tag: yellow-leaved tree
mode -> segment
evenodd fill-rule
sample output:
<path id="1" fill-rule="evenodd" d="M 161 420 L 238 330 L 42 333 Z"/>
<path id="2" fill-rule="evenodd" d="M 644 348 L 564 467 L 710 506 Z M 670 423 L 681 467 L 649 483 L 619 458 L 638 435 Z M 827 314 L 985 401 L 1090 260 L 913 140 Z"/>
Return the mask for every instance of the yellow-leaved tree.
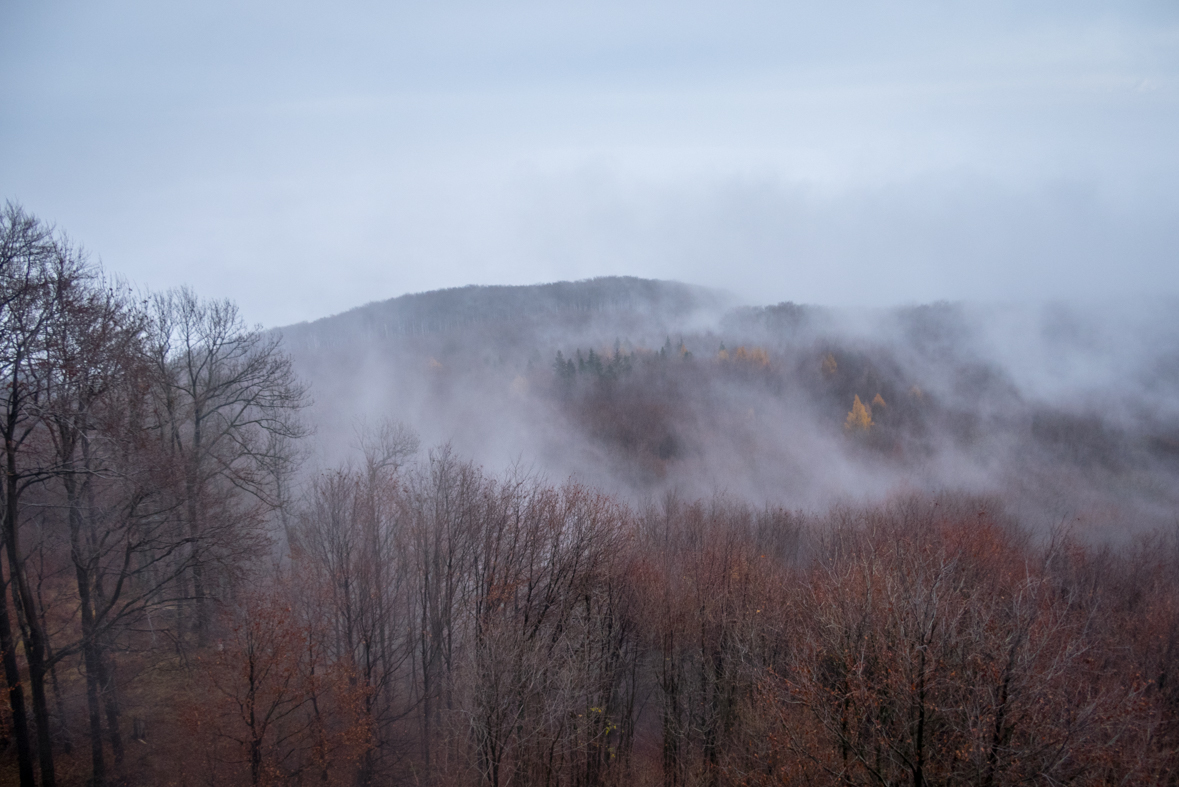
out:
<path id="1" fill-rule="evenodd" d="M 873 423 L 871 415 L 871 409 L 861 401 L 857 394 L 851 410 L 848 414 L 844 427 L 846 431 L 853 432 L 866 432 L 872 427 Z"/>
<path id="2" fill-rule="evenodd" d="M 737 348 L 733 356 L 734 360 L 744 363 L 763 367 L 767 367 L 769 363 L 768 355 L 764 349 L 759 347 L 755 347 L 747 348 L 743 345 Z"/>

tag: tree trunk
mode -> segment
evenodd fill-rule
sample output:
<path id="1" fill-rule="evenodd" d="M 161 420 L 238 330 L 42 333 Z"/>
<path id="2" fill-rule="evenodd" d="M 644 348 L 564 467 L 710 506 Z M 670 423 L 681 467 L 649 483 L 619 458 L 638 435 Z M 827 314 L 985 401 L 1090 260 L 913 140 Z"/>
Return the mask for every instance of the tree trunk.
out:
<path id="1" fill-rule="evenodd" d="M 12 439 L 8 436 L 4 538 L 8 559 L 14 605 L 25 621 L 24 642 L 36 727 L 38 756 L 43 787 L 55 787 L 53 755 L 45 690 L 44 635 L 36 608 L 26 580 L 19 554 L 17 531 L 18 517 L 18 476 L 16 467 L 15 446 Z M 6 647 L 6 654 L 13 652 Z"/>
<path id="2" fill-rule="evenodd" d="M 16 645 L 13 634 L 8 604 L 7 591 L 10 583 L 4 578 L 3 566 L 0 562 L 0 649 L 2 653 L 6 683 L 8 688 L 8 698 L 13 720 L 14 735 L 16 739 L 19 776 L 21 787 L 35 787 L 36 783 L 33 762 L 32 746 L 29 731 L 24 691 L 19 668 L 16 657 Z"/>

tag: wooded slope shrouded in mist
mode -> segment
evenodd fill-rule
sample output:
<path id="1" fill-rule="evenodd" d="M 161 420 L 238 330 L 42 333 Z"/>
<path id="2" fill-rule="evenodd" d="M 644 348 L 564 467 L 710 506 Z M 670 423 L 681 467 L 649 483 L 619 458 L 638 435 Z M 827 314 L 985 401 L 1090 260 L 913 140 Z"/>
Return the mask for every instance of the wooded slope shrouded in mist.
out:
<path id="1" fill-rule="evenodd" d="M 474 287 L 408 296 L 272 333 L 245 326 L 234 305 L 181 289 L 144 296 L 110 279 L 61 235 L 10 203 L 0 217 L 0 427 L 4 440 L 0 577 L 0 779 L 23 785 L 664 785 L 1172 785 L 1179 762 L 1179 398 L 1179 332 L 1165 304 L 1129 308 L 928 306 L 867 313 L 798 306 L 737 306 L 724 294 L 673 283 L 614 278 L 526 287 Z"/>
<path id="2" fill-rule="evenodd" d="M 531 287 L 472 287 L 406 296 L 281 331 L 297 367 L 312 386 L 317 403 L 310 413 L 327 448 L 356 419 L 394 415 L 412 424 L 428 443 L 447 442 L 491 468 L 522 462 L 556 482 L 572 475 L 635 501 L 675 488 L 794 506 L 824 506 L 837 499 L 875 500 L 897 489 L 998 491 L 1041 524 L 1100 511 L 1103 517 L 1168 521 L 1176 503 L 1173 480 L 1179 467 L 1179 332 L 1170 303 L 1020 306 L 937 304 L 885 310 L 835 310 L 787 303 L 763 307 L 736 306 L 726 294 L 669 282 L 611 278 Z"/>

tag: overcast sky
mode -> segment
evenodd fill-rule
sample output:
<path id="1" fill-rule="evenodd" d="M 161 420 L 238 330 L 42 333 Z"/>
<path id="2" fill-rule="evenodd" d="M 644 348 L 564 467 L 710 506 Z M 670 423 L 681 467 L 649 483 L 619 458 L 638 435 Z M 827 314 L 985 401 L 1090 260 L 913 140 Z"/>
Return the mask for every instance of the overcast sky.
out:
<path id="1" fill-rule="evenodd" d="M 893 304 L 943 299 L 1036 300 L 1179 292 L 1179 2 L 1156 2 L 788 2 L 769 0 L 710 2 L 380 2 L 364 3 L 0 0 L 0 194 L 65 230 L 111 270 L 153 289 L 188 283 L 205 295 L 234 297 L 250 321 L 279 326 L 405 293 L 466 284 L 524 284 L 618 273 L 722 286 L 755 303 Z"/>

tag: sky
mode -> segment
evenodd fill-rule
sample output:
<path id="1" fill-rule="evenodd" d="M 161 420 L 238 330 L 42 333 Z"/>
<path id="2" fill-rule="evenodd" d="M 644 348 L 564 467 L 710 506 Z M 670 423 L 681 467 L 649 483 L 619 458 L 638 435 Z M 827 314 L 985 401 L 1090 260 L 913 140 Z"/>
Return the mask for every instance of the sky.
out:
<path id="1" fill-rule="evenodd" d="M 153 290 L 188 284 L 205 296 L 234 298 L 248 321 L 278 327 L 406 293 L 471 284 L 525 284 L 623 273 L 725 288 L 751 303 L 795 302 L 881 306 L 942 300 L 1037 301 L 1179 294 L 1179 2 L 855 0 L 825 3 L 760 0 L 566 3 L 497 0 L 369 3 L 0 0 L 0 195 L 63 230 L 114 273 Z"/>

